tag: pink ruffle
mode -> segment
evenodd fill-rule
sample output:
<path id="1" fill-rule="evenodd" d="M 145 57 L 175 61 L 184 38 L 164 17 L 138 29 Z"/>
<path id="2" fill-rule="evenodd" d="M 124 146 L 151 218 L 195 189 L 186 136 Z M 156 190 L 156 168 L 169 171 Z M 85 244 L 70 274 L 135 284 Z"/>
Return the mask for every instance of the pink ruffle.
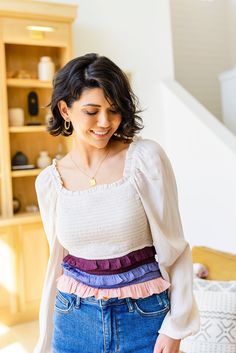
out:
<path id="1" fill-rule="evenodd" d="M 57 280 L 57 289 L 61 291 L 66 293 L 75 294 L 82 298 L 94 296 L 98 299 L 109 298 L 125 298 L 130 297 L 135 299 L 148 297 L 153 294 L 157 294 L 164 291 L 170 287 L 170 283 L 160 277 L 152 280 L 132 285 L 126 286 L 121 288 L 103 289 L 93 288 L 82 283 L 70 277 L 63 274 Z"/>

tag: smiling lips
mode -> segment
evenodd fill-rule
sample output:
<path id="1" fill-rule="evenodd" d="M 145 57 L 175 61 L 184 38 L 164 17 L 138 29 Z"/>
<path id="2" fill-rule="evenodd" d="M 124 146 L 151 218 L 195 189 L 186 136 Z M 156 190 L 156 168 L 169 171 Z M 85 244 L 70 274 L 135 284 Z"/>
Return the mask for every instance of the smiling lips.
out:
<path id="1" fill-rule="evenodd" d="M 101 131 L 89 130 L 95 135 L 101 137 L 107 136 L 110 131 L 110 128 L 109 130 Z"/>

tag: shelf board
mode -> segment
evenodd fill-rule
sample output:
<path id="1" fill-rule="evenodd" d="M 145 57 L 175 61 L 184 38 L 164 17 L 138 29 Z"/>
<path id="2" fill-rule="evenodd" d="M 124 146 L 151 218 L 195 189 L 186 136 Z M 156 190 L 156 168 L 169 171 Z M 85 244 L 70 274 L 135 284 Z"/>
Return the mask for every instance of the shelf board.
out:
<path id="1" fill-rule="evenodd" d="M 41 81 L 37 79 L 24 79 L 12 78 L 8 78 L 7 81 L 7 86 L 10 87 L 24 87 L 45 88 L 52 88 L 52 84 L 51 81 Z"/>
<path id="2" fill-rule="evenodd" d="M 17 177 L 21 177 L 36 176 L 40 173 L 42 169 L 31 169 L 27 170 L 17 170 L 11 171 L 11 175 L 13 178 Z"/>
<path id="3" fill-rule="evenodd" d="M 32 220 L 32 218 L 38 218 L 36 219 L 40 218 L 40 214 L 37 210 L 37 212 L 20 212 L 16 214 L 14 214 L 13 218 L 16 219 L 28 218 Z"/>
<path id="4" fill-rule="evenodd" d="M 12 225 L 22 224 L 29 223 L 33 223 L 38 222 L 41 220 L 40 213 L 38 212 L 31 213 L 29 212 L 22 212 L 20 213 L 14 214 L 13 216 L 8 218 L 0 217 L 0 227 L 2 227 Z"/>
<path id="5" fill-rule="evenodd" d="M 10 127 L 9 129 L 9 132 L 12 133 L 16 133 L 39 132 L 46 132 L 46 125 L 31 125 L 29 126 Z"/>

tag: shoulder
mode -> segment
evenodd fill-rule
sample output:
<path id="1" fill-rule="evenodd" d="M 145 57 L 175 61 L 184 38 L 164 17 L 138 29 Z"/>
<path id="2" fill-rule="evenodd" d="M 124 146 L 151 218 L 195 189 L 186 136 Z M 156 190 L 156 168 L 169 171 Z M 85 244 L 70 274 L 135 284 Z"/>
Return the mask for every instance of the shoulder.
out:
<path id="1" fill-rule="evenodd" d="M 144 172 L 148 174 L 150 174 L 154 177 L 158 177 L 162 171 L 162 170 L 164 166 L 168 160 L 168 158 L 164 150 L 161 145 L 157 142 L 153 140 L 149 139 L 138 138 L 136 142 L 135 156 L 137 168 Z"/>
<path id="2" fill-rule="evenodd" d="M 148 155 L 151 157 L 160 157 L 160 158 L 165 154 L 164 150 L 161 145 L 157 142 L 153 140 L 144 138 L 138 138 L 137 141 L 137 148 L 139 152 L 140 153 L 147 156 Z"/>
<path id="3" fill-rule="evenodd" d="M 42 191 L 47 192 L 49 191 L 49 189 L 53 188 L 52 171 L 53 165 L 51 165 L 47 167 L 40 172 L 35 181 L 35 183 L 36 191 L 38 192 Z"/>

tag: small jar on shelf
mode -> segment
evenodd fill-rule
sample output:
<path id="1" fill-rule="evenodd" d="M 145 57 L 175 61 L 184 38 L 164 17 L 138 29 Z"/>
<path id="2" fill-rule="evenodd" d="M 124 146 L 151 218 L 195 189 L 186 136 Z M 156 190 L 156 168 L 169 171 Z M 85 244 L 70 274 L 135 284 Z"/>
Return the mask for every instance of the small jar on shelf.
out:
<path id="1" fill-rule="evenodd" d="M 41 151 L 38 158 L 37 159 L 37 167 L 42 169 L 50 165 L 51 164 L 51 160 L 50 156 L 49 156 L 47 151 Z"/>
<path id="2" fill-rule="evenodd" d="M 23 126 L 24 124 L 24 110 L 21 108 L 17 107 L 15 108 L 10 108 L 8 109 L 9 121 L 9 125 L 10 127 L 19 126 Z"/>
<path id="3" fill-rule="evenodd" d="M 46 81 L 52 81 L 55 71 L 55 66 L 53 62 L 49 56 L 45 56 L 41 57 L 39 62 L 38 65 L 38 76 L 39 80 Z"/>

